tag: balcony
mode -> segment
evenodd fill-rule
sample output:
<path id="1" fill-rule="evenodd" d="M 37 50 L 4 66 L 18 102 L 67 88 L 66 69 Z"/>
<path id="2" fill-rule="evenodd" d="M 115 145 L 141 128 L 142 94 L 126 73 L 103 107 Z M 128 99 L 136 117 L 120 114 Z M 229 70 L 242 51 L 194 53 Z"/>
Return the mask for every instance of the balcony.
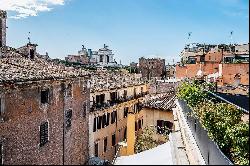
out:
<path id="1" fill-rule="evenodd" d="M 147 92 L 142 92 L 144 93 L 137 94 L 132 96 L 122 97 L 119 98 L 114 100 L 102 103 L 94 103 L 90 109 L 90 112 L 98 111 L 99 110 L 108 108 L 116 105 L 119 104 L 130 101 L 136 99 L 140 99 L 138 98 L 144 97 L 149 93 Z"/>

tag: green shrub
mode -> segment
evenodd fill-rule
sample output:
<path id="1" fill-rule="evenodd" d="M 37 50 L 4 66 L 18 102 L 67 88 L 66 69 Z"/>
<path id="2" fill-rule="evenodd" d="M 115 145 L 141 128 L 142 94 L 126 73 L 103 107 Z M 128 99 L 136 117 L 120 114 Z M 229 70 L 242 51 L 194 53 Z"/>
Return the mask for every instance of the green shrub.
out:
<path id="1" fill-rule="evenodd" d="M 178 98 L 186 101 L 188 105 L 192 110 L 191 115 L 198 119 L 201 123 L 204 128 L 208 131 L 208 135 L 211 139 L 215 141 L 221 149 L 234 163 L 234 164 L 247 165 L 249 164 L 249 124 L 241 121 L 241 119 L 243 112 L 234 106 L 230 104 L 224 103 L 215 103 L 208 99 L 206 92 L 202 89 L 206 89 L 207 85 L 205 84 L 192 83 L 184 82 L 179 87 L 177 93 Z"/>

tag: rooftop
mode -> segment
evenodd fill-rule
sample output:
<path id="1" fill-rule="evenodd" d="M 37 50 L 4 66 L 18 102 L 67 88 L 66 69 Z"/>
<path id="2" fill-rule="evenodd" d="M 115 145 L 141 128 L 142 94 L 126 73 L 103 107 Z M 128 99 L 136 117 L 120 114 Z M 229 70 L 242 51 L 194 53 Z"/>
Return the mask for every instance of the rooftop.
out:
<path id="1" fill-rule="evenodd" d="M 125 72 L 119 71 L 101 71 L 99 72 L 92 72 L 90 73 L 91 77 L 90 84 L 91 82 L 91 92 L 104 91 L 112 90 L 113 89 L 118 89 L 133 86 L 145 84 L 145 83 L 138 75 L 134 74 L 130 74 Z"/>
<path id="2" fill-rule="evenodd" d="M 41 58 L 35 57 L 32 59 L 26 58 L 21 55 L 13 50 L 6 51 L 1 53 L 0 60 L 0 84 L 3 83 L 10 83 L 30 81 L 47 80 L 53 80 L 57 79 L 68 78 L 79 77 L 87 75 L 87 72 L 83 70 L 79 70 L 72 68 L 67 67 L 63 65 L 56 64 L 52 62 L 49 62 Z"/>

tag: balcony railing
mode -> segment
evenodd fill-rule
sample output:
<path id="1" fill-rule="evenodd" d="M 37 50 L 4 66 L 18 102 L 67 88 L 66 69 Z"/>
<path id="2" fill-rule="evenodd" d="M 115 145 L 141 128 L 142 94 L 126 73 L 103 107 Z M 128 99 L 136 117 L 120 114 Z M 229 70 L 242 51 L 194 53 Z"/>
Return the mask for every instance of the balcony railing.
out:
<path id="1" fill-rule="evenodd" d="M 90 109 L 90 112 L 96 111 L 102 109 L 108 108 L 115 105 L 130 101 L 136 99 L 140 99 L 138 98 L 145 97 L 148 93 L 149 92 L 145 92 L 131 96 L 127 96 L 126 98 L 122 97 L 118 98 L 118 99 L 102 103 L 94 103 Z"/>

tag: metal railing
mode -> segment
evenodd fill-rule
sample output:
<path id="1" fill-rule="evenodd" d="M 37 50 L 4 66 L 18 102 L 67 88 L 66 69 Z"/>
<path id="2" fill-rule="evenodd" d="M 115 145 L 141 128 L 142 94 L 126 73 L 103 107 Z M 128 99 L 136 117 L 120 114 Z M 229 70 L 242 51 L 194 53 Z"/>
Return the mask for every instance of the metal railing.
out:
<path id="1" fill-rule="evenodd" d="M 103 109 L 114 106 L 114 105 L 119 104 L 130 101 L 136 99 L 140 99 L 138 98 L 145 97 L 148 93 L 149 92 L 144 92 L 140 94 L 139 94 L 126 97 L 127 98 L 122 97 L 112 101 L 103 103 L 94 103 L 90 108 L 90 112 L 97 111 L 95 110 Z"/>

